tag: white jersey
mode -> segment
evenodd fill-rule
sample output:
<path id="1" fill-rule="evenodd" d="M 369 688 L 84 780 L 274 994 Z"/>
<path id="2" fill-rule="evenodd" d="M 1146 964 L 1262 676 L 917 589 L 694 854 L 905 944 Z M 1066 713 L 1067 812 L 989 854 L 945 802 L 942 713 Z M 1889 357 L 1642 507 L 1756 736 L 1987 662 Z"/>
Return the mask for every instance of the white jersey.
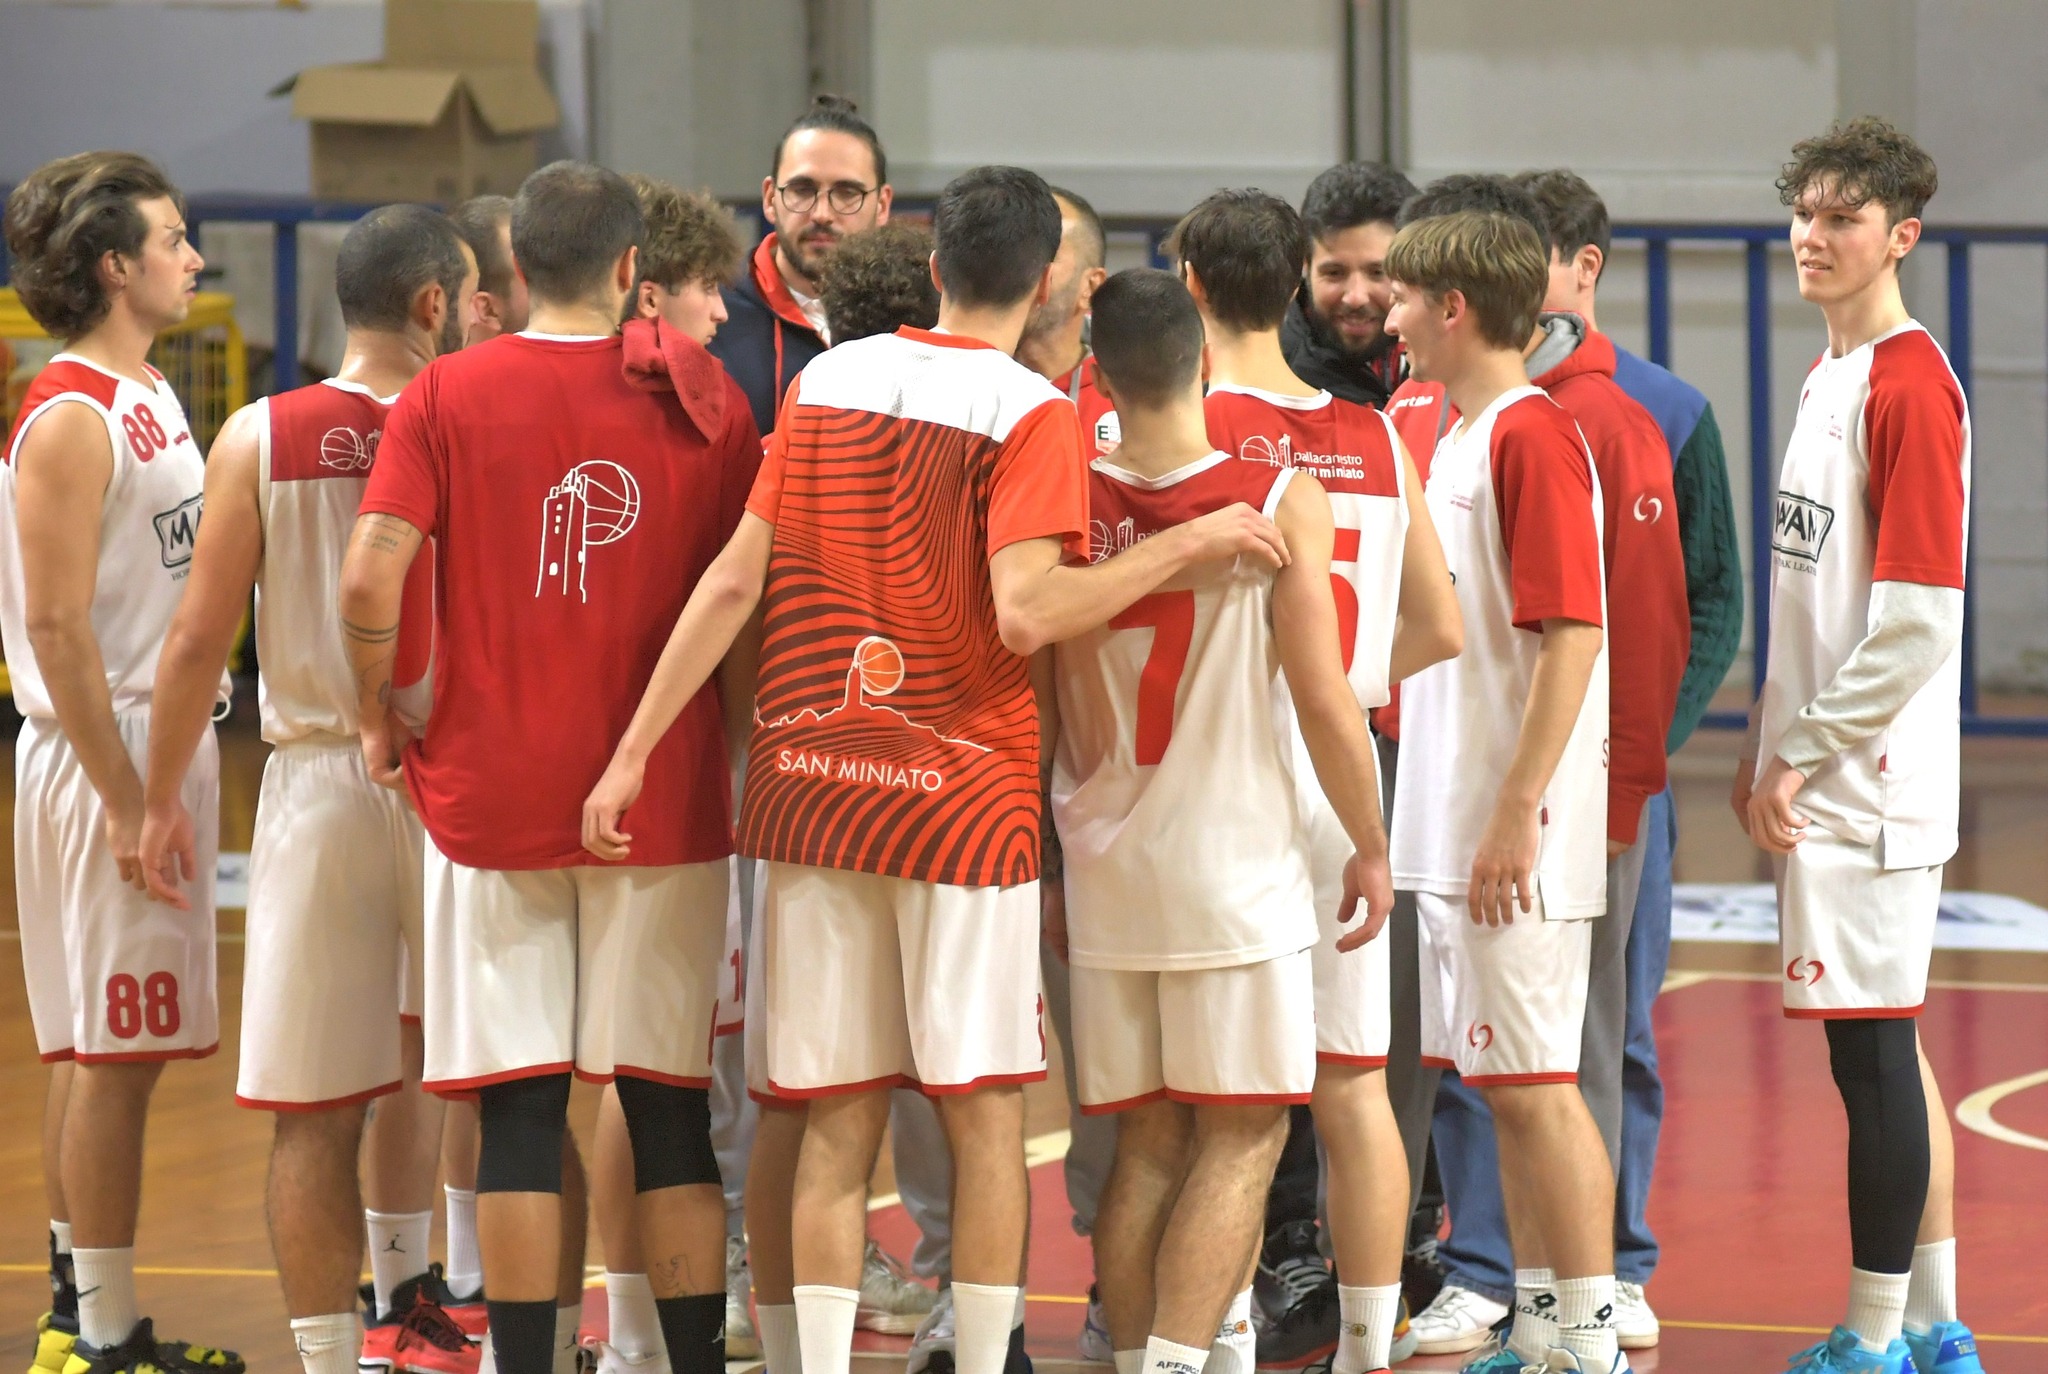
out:
<path id="1" fill-rule="evenodd" d="M 1867 633 L 1872 583 L 1895 581 L 1962 589 L 1971 473 L 1970 423 L 1964 396 L 1942 350 L 1922 326 L 1910 321 L 1841 357 L 1823 357 L 1806 380 L 1779 481 L 1772 542 L 1773 569 L 1768 671 L 1762 699 L 1761 761 L 1770 759 L 1800 711 L 1820 695 Z M 1796 808 L 1826 830 L 1862 845 L 1877 845 L 1887 869 L 1943 864 L 1958 847 L 1960 647 L 1884 729 L 1819 766 L 1796 795 Z"/>
<path id="2" fill-rule="evenodd" d="M 1526 386 L 1507 391 L 1467 424 L 1445 433 L 1431 460 L 1425 496 L 1454 580 L 1466 633 L 1462 655 L 1424 670 L 1403 684 L 1402 736 L 1391 845 L 1395 887 L 1453 898 L 1467 894 L 1473 860 L 1513 758 L 1547 618 L 1605 625 L 1599 481 L 1578 426 L 1538 388 Z M 1535 874 L 1545 914 L 1554 920 L 1598 916 L 1605 911 L 1608 687 L 1604 642 L 1573 730 L 1540 803 L 1542 833 Z"/>
<path id="3" fill-rule="evenodd" d="M 188 576 L 203 504 L 204 460 L 174 391 L 153 368 L 146 383 L 122 377 L 76 355 L 61 352 L 33 380 L 9 443 L 0 502 L 0 628 L 17 708 L 24 717 L 55 717 L 29 635 L 16 502 L 16 461 L 28 430 L 58 405 L 83 404 L 105 423 L 112 451 L 112 470 L 103 498 L 92 622 L 115 712 L 150 701 L 160 648 Z M 220 699 L 227 700 L 228 684 L 224 675 Z"/>
<path id="4" fill-rule="evenodd" d="M 1071 959 L 1079 967 L 1164 970 L 1211 968 L 1259 962 L 1306 949 L 1316 942 L 1317 928 L 1289 754 L 1274 728 L 1275 698 L 1283 692 L 1271 620 L 1272 576 L 1244 564 L 1207 585 L 1145 596 L 1103 628 L 1058 646 L 1057 686 L 1061 722 L 1051 800 L 1066 860 Z M 1159 531 L 1240 501 L 1273 513 L 1293 473 L 1243 462 L 1220 452 L 1151 480 L 1097 459 L 1090 487 L 1091 557 L 1100 561 Z"/>

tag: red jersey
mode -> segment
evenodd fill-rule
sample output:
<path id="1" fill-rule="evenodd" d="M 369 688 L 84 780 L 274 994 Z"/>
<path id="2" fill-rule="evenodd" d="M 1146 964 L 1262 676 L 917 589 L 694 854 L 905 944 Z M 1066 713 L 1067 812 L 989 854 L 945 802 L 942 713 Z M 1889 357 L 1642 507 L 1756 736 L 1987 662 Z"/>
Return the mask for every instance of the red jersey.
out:
<path id="1" fill-rule="evenodd" d="M 1040 822 L 1039 718 L 1026 663 L 1001 643 L 987 568 L 989 557 L 1012 542 L 1055 536 L 1080 556 L 1087 527 L 1087 478 L 1073 405 L 1043 379 L 980 340 L 908 328 L 836 347 L 810 363 L 790 390 L 747 509 L 776 526 L 765 594 L 765 633 L 741 826 L 742 849 L 755 858 L 967 886 L 1016 885 L 1038 875 Z"/>
<path id="2" fill-rule="evenodd" d="M 1102 457 L 1112 454 L 1120 442 L 1120 427 L 1115 410 L 1099 386 L 1099 368 L 1091 352 L 1068 375 L 1053 380 L 1053 385 L 1067 394 L 1074 404 L 1079 418 L 1083 454 L 1091 458 Z"/>
<path id="3" fill-rule="evenodd" d="M 437 847 L 455 863 L 498 870 L 557 868 L 595 862 L 580 843 L 581 807 L 622 736 L 690 591 L 736 527 L 760 459 L 761 443 L 743 392 L 700 348 L 666 335 L 674 389 L 655 391 L 627 377 L 621 336 L 566 338 L 512 334 L 439 359 L 407 387 L 389 417 L 361 510 L 397 515 L 434 539 L 438 625 L 432 714 L 425 737 L 408 755 L 406 773 L 415 804 Z M 620 823 L 634 838 L 632 863 L 654 867 L 714 860 L 731 853 L 729 772 L 716 690 L 707 683 L 651 754 L 640 798 Z"/>

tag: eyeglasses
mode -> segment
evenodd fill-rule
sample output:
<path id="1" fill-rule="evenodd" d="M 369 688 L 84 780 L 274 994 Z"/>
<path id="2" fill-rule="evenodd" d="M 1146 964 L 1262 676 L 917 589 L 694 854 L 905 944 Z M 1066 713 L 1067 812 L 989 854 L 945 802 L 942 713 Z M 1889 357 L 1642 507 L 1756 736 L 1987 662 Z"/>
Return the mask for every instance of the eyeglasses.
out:
<path id="1" fill-rule="evenodd" d="M 805 178 L 775 187 L 782 207 L 791 214 L 807 214 L 815 208 L 820 196 L 820 189 L 816 183 Z M 837 182 L 824 190 L 823 194 L 832 211 L 844 215 L 852 215 L 858 212 L 875 189 L 853 182 Z"/>

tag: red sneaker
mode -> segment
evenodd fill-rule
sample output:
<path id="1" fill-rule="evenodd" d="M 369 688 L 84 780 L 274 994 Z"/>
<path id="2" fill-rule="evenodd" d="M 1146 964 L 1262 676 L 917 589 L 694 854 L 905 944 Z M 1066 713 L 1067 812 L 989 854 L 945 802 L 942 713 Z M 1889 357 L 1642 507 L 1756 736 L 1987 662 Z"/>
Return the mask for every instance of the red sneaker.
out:
<path id="1" fill-rule="evenodd" d="M 398 1325 L 394 1353 L 393 1374 L 478 1374 L 482 1356 L 481 1345 L 472 1342 L 444 1308 L 421 1296 Z"/>

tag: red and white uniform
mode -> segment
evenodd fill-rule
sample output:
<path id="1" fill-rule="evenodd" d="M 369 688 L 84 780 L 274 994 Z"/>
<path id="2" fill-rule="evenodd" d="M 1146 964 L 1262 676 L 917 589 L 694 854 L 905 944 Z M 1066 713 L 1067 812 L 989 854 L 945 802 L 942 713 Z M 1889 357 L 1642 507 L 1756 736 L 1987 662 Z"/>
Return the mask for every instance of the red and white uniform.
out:
<path id="1" fill-rule="evenodd" d="M 1421 672 L 1404 684 L 1403 733 L 1391 843 L 1395 886 L 1416 892 L 1422 950 L 1422 1054 L 1476 1082 L 1570 1081 L 1576 1073 L 1590 952 L 1588 919 L 1605 912 L 1608 684 L 1603 647 L 1571 735 L 1541 802 L 1535 910 L 1498 929 L 1471 923 L 1466 908 L 1471 866 L 1514 754 L 1547 618 L 1604 624 L 1599 482 L 1583 440 L 1569 417 L 1535 387 L 1517 387 L 1442 438 L 1431 461 L 1425 496 L 1456 585 L 1465 631 L 1464 653 Z"/>
<path id="2" fill-rule="evenodd" d="M 623 337 L 506 336 L 435 361 L 392 408 L 361 509 L 400 517 L 433 539 L 436 626 L 433 707 L 424 738 L 406 754 L 407 784 L 426 828 L 427 1086 L 445 1092 L 569 1068 L 598 1081 L 618 1073 L 693 1086 L 706 1085 L 726 938 L 731 778 L 715 687 L 707 683 L 649 758 L 643 793 L 621 824 L 635 838 L 629 865 L 596 865 L 580 843 L 580 805 L 605 768 L 692 588 L 736 527 L 761 449 L 743 393 L 704 352 L 635 323 Z M 650 389 L 625 373 L 648 359 L 674 379 L 673 389 Z"/>
<path id="3" fill-rule="evenodd" d="M 238 1102 L 252 1108 L 299 1110 L 338 1105 L 397 1090 L 403 1077 L 398 1021 L 422 1013 L 424 966 L 421 826 L 402 797 L 370 781 L 358 743 L 355 680 L 341 634 L 338 593 L 341 566 L 392 402 L 357 384 L 330 380 L 256 402 L 263 557 L 257 576 L 255 627 L 263 735 L 275 747 L 265 766 L 251 853 Z M 426 718 L 432 623 L 432 563 L 422 557 L 409 578 L 394 675 L 396 709 L 416 728 Z"/>
<path id="4" fill-rule="evenodd" d="M 120 735 L 139 776 L 145 772 L 149 709 L 160 647 L 187 578 L 203 502 L 203 460 L 173 389 L 153 368 L 146 383 L 117 375 L 75 355 L 61 353 L 38 374 L 26 395 L 0 471 L 0 626 L 17 709 L 25 718 L 15 751 L 16 888 L 23 958 L 39 1052 L 45 1061 L 120 1062 L 202 1057 L 217 1049 L 214 882 L 217 852 L 218 761 L 213 731 L 205 731 L 182 793 L 196 831 L 198 873 L 188 888 L 192 909 L 182 912 L 152 901 L 122 882 L 105 839 L 105 809 L 58 724 L 29 636 L 16 501 L 17 462 L 25 435 L 57 406 L 82 404 L 106 423 L 113 466 L 103 498 L 92 622 Z"/>
<path id="5" fill-rule="evenodd" d="M 1921 325 L 1910 321 L 1841 357 L 1822 357 L 1807 379 L 1779 480 L 1774 528 L 1769 667 L 1761 704 L 1760 763 L 1771 758 L 1802 710 L 1820 696 L 1868 632 L 1873 583 L 1888 581 L 1962 590 L 1971 477 L 1970 423 L 1964 395 L 1941 349 Z M 1882 730 L 1817 767 L 1796 795 L 1793 806 L 1812 821 L 1806 840 L 1778 867 L 1785 1006 L 1791 1016 L 1914 1015 L 1924 999 L 1943 865 L 1958 847 L 1960 647 Z"/>
<path id="6" fill-rule="evenodd" d="M 1292 468 L 1315 476 L 1328 493 L 1336 528 L 1332 577 L 1347 675 L 1361 707 L 1368 710 L 1388 703 L 1391 651 L 1398 615 L 1400 582 L 1409 520 L 1400 443 L 1381 412 L 1322 393 L 1305 399 L 1226 384 L 1213 385 L 1205 402 L 1211 443 L 1246 462 Z M 1390 941 L 1381 939 L 1343 955 L 1334 946 L 1345 929 L 1335 918 L 1343 893 L 1343 870 L 1355 850 L 1322 791 L 1287 694 L 1282 691 L 1277 702 L 1292 759 L 1314 886 L 1319 936 L 1313 948 L 1318 1057 L 1335 1062 L 1378 1067 L 1385 1062 L 1390 1031 Z"/>
<path id="7" fill-rule="evenodd" d="M 1040 1078 L 1045 1070 L 1038 975 L 1039 717 L 1025 662 L 1002 645 L 988 576 L 989 557 L 1013 543 L 1051 537 L 1078 551 L 1087 531 L 1087 486 L 1072 402 L 1003 352 L 972 338 L 909 328 L 841 345 L 812 361 L 791 388 L 747 509 L 774 525 L 754 732 L 740 823 L 743 851 L 768 862 L 759 939 L 767 1021 L 756 1039 L 767 1064 L 749 1073 L 773 1095 L 795 1098 L 915 1081 L 931 1093 Z"/>
<path id="8" fill-rule="evenodd" d="M 1116 412 L 1099 386 L 1099 368 L 1091 353 L 1065 377 L 1054 379 L 1053 386 L 1066 393 L 1074 404 L 1080 422 L 1083 453 L 1092 459 L 1112 454 L 1120 442 L 1120 426 Z"/>
<path id="9" fill-rule="evenodd" d="M 1284 695 L 1272 622 L 1273 577 L 1243 564 L 1207 585 L 1145 596 L 1102 628 L 1059 645 L 1056 672 L 1061 724 L 1051 795 L 1067 866 L 1066 889 L 1079 1098 L 1085 1111 L 1111 1111 L 1170 1095 L 1180 1100 L 1306 1101 L 1314 1076 L 1314 1013 L 1308 951 L 1317 941 L 1314 891 L 1303 845 L 1291 747 L 1274 725 Z M 1150 479 L 1098 458 L 1091 487 L 1090 558 L 1099 562 L 1185 520 L 1244 501 L 1272 516 L 1295 472 L 1218 453 Z"/>

